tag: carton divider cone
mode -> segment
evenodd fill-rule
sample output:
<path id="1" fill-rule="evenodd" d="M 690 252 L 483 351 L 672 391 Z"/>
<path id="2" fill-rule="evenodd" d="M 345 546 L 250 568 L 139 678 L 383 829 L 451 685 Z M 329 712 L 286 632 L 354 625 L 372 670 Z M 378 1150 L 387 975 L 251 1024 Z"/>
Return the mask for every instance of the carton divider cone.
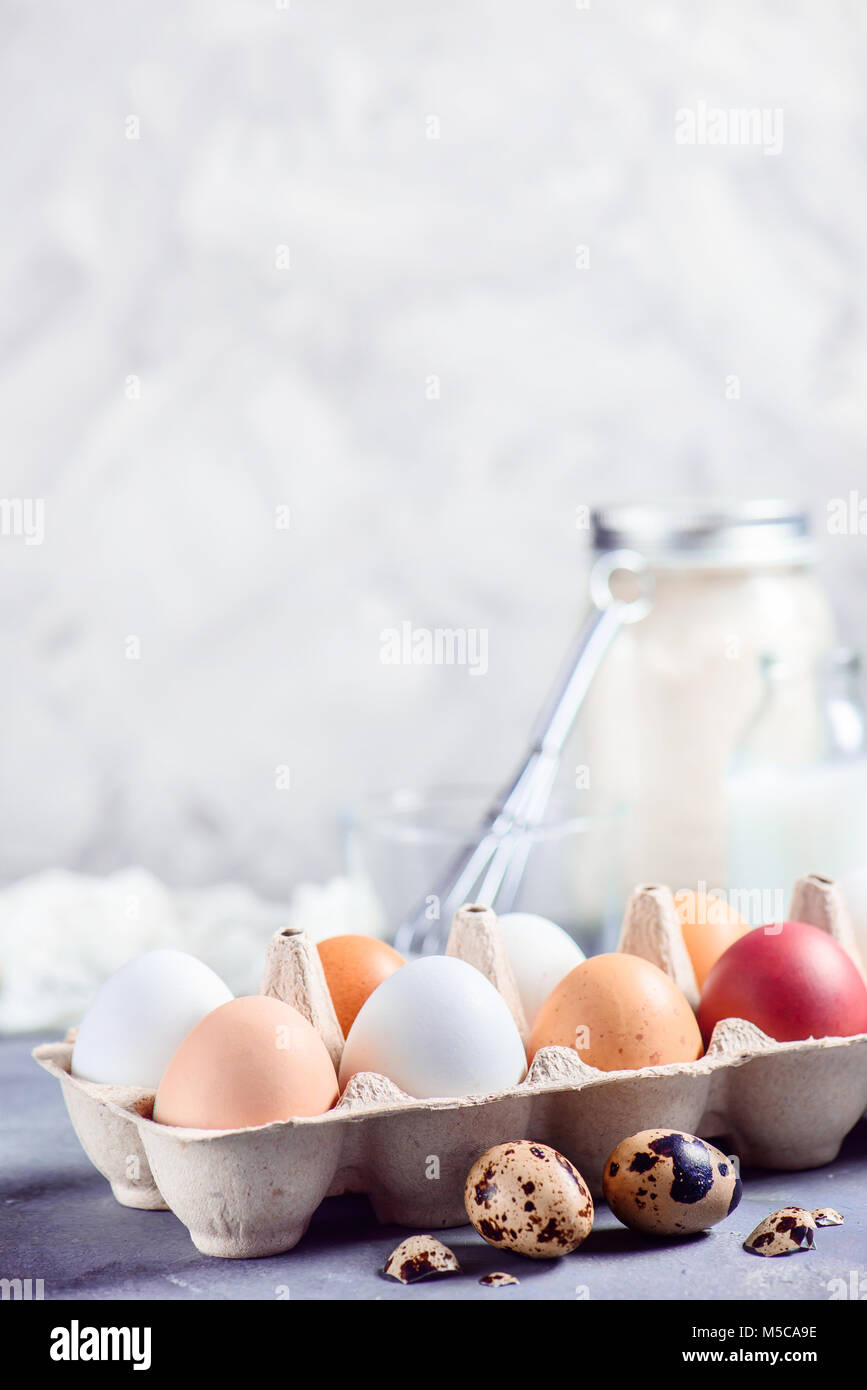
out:
<path id="1" fill-rule="evenodd" d="M 378 1106 L 400 1104 L 413 1101 L 389 1079 L 377 1073 L 367 1072 L 357 1072 L 350 1078 L 335 1108 L 342 1110 L 356 1110 Z"/>
<path id="2" fill-rule="evenodd" d="M 675 903 L 670 888 L 664 885 L 644 884 L 638 886 L 631 895 L 625 911 L 618 950 L 641 957 L 656 965 L 670 977 L 682 992 L 693 1009 L 697 1008 L 699 993 L 695 973 L 685 944 Z"/>
<path id="3" fill-rule="evenodd" d="M 477 968 L 496 988 L 507 1004 L 525 1045 L 530 1034 L 513 971 L 509 961 L 496 914 L 491 908 L 478 904 L 466 904 L 459 909 L 453 918 L 445 954 L 461 959 Z"/>
<path id="4" fill-rule="evenodd" d="M 318 950 L 306 932 L 284 927 L 273 935 L 267 947 L 259 994 L 279 999 L 293 1007 L 305 1017 L 317 1031 L 325 1044 L 335 1068 L 338 1072 L 344 1044 L 344 1038 L 329 991 Z"/>
<path id="5" fill-rule="evenodd" d="M 840 888 L 835 882 L 819 874 L 811 873 L 800 877 L 794 885 L 789 914 L 791 920 L 804 922 L 815 926 L 826 932 L 843 947 L 853 960 L 867 984 L 867 970 L 858 945 L 847 904 Z"/>

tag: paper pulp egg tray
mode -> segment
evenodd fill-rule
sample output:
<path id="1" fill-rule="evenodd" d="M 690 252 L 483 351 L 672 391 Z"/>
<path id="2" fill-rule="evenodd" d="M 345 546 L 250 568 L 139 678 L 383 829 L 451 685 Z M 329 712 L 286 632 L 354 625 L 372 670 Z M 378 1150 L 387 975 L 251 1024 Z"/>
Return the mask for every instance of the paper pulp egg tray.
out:
<path id="1" fill-rule="evenodd" d="M 569 1048 L 540 1049 L 523 1083 L 500 1093 L 470 1098 L 416 1101 L 379 1074 L 358 1073 L 329 1113 L 242 1130 L 206 1131 L 160 1125 L 151 1120 L 154 1092 L 88 1083 L 69 1074 L 73 1039 L 36 1048 L 34 1058 L 61 1083 L 69 1114 L 83 1148 L 124 1206 L 173 1210 L 204 1254 L 233 1258 L 266 1256 L 289 1250 L 300 1240 L 323 1197 L 349 1192 L 367 1193 L 378 1220 L 426 1230 L 465 1224 L 464 1177 L 484 1149 L 501 1142 L 528 1137 L 556 1147 L 576 1165 L 598 1197 L 604 1160 L 622 1138 L 647 1128 L 668 1127 L 722 1140 L 744 1166 L 799 1170 L 833 1161 L 845 1136 L 867 1107 L 867 1034 L 778 1044 L 743 1019 L 726 1019 L 716 1027 L 706 1054 L 695 1062 L 605 1073 L 587 1065 Z M 299 1008 L 319 1030 L 337 1065 L 343 1041 L 315 948 L 305 933 L 278 932 L 269 945 L 261 989 Z M 664 886 L 643 885 L 630 898 L 618 949 L 645 957 L 666 971 L 695 1005 L 698 993 L 671 894 Z M 454 921 L 447 950 L 482 970 L 507 1000 L 523 1033 L 527 1030 L 495 917 L 488 909 L 463 908 Z M 796 884 L 790 916 L 826 930 L 848 951 L 863 972 L 841 895 L 830 881 L 811 874 Z"/>

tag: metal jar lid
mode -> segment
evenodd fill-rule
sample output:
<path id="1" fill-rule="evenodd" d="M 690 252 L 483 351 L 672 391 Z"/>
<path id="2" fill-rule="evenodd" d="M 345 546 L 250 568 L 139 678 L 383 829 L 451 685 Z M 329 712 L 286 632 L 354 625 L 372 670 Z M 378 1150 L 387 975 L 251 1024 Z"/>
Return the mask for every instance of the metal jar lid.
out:
<path id="1" fill-rule="evenodd" d="M 809 514 L 804 508 L 784 501 L 726 502 L 675 500 L 662 503 L 627 503 L 595 508 L 591 515 L 593 547 L 598 552 L 627 549 L 639 552 L 655 567 L 744 567 L 807 564 L 816 559 Z"/>

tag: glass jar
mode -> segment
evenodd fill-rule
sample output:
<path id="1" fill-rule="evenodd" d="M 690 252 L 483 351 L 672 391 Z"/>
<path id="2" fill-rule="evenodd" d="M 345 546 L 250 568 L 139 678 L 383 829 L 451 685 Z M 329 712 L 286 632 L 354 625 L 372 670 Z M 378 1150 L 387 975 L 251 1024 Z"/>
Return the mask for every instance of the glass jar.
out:
<path id="1" fill-rule="evenodd" d="M 429 902 L 432 921 L 438 918 L 439 901 L 430 895 L 448 863 L 472 840 L 498 789 L 462 786 L 399 791 L 369 798 L 343 815 L 345 872 L 365 901 L 375 905 L 381 933 L 391 940 L 397 927 L 422 903 Z M 517 899 L 510 911 L 531 912 L 548 917 L 571 933 L 587 953 L 615 948 L 621 908 L 616 877 L 617 818 L 589 818 L 576 813 L 573 796 L 558 791 L 550 800 L 544 820 L 529 832 L 530 850 Z"/>
<path id="2" fill-rule="evenodd" d="M 767 901 L 772 893 L 786 908 L 795 878 L 810 871 L 838 880 L 867 863 L 867 753 L 864 714 L 859 691 L 860 661 L 857 653 L 846 650 L 817 661 L 784 660 L 770 653 L 759 661 L 763 687 L 758 706 L 733 754 L 727 785 L 730 838 L 729 882 L 745 903 Z M 751 919 L 776 920 L 764 910 L 746 913 Z"/>
<path id="3" fill-rule="evenodd" d="M 728 861 L 725 779 L 734 746 L 762 687 L 758 656 L 769 649 L 789 658 L 814 658 L 834 645 L 832 615 L 817 577 L 808 516 L 796 507 L 776 502 L 713 505 L 690 503 L 619 506 L 598 510 L 592 515 L 594 555 L 624 547 L 642 552 L 653 568 L 657 589 L 653 609 L 643 621 L 621 631 L 607 655 L 583 710 L 574 746 L 575 761 L 586 768 L 581 805 L 594 812 L 618 806 L 625 816 L 621 849 L 624 891 L 639 882 L 662 881 L 676 890 L 707 882 L 724 887 Z"/>

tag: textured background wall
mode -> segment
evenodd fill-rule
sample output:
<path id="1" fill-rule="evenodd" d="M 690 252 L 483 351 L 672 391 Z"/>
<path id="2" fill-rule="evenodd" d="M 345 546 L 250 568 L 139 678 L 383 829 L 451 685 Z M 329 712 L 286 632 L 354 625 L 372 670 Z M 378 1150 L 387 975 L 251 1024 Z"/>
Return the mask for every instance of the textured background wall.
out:
<path id="1" fill-rule="evenodd" d="M 239 876 L 270 894 L 337 867 L 336 813 L 361 792 L 460 777 L 496 781 L 510 764 L 582 606 L 583 542 L 574 509 L 587 501 L 681 493 L 804 496 L 822 523 L 828 499 L 865 487 L 865 179 L 867 14 L 858 3 L 626 3 L 562 0 L 360 5 L 341 0 L 139 0 L 81 5 L 9 0 L 2 9 L 3 230 L 0 392 L 3 497 L 45 499 L 44 544 L 1 538 L 0 874 L 7 879 L 50 863 L 99 870 L 139 861 L 175 883 Z M 380 631 L 401 622 L 489 630 L 489 674 L 475 680 L 462 668 L 382 666 Z M 783 149 L 677 144 L 676 111 L 699 104 L 782 110 Z M 864 539 L 826 537 L 826 571 L 847 637 L 866 641 Z M 290 767 L 290 789 L 275 786 L 275 768 Z"/>

